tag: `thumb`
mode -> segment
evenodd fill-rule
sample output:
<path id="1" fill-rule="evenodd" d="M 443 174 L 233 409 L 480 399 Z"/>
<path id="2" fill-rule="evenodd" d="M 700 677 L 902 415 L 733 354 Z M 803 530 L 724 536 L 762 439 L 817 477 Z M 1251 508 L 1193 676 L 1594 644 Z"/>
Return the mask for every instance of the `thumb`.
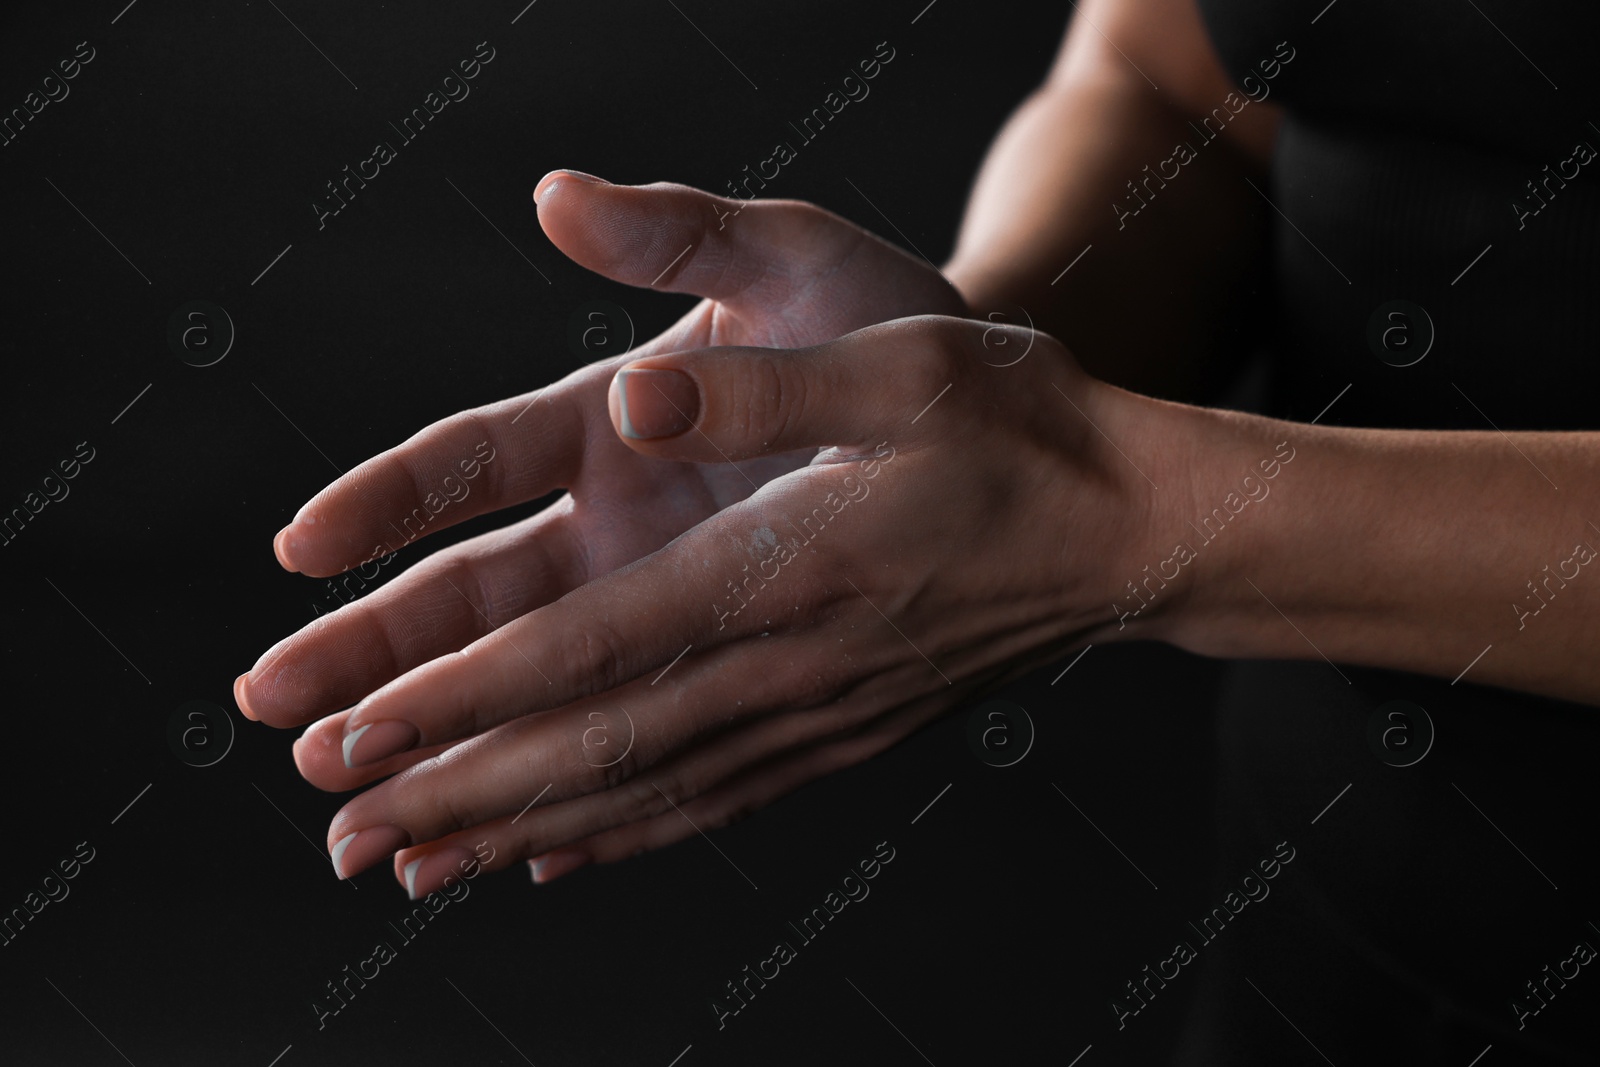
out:
<path id="1" fill-rule="evenodd" d="M 681 184 L 617 185 L 577 172 L 558 170 L 546 175 L 533 190 L 540 222 L 550 240 L 568 257 L 592 271 L 625 284 L 696 295 L 735 305 L 779 306 L 801 295 L 819 278 L 848 265 L 849 274 L 862 280 L 902 274 L 909 268 L 941 281 L 931 268 L 857 226 L 814 205 L 793 200 L 746 200 L 716 196 Z"/>
<path id="2" fill-rule="evenodd" d="M 930 398 L 953 386 L 972 384 L 966 371 L 983 325 L 969 321 L 925 315 L 872 326 L 819 346 L 796 349 L 725 347 L 647 357 L 625 364 L 613 378 L 608 399 L 611 421 L 621 439 L 637 452 L 658 458 L 697 462 L 726 462 L 830 445 L 846 451 L 869 448 L 888 438 L 907 446 L 928 435 L 942 419 L 917 420 Z"/>

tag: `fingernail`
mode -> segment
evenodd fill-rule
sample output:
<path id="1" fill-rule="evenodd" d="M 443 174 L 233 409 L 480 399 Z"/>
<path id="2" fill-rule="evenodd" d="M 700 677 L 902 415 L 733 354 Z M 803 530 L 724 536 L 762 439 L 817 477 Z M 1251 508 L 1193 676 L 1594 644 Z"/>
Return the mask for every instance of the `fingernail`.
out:
<path id="1" fill-rule="evenodd" d="M 361 726 L 347 733 L 342 742 L 342 753 L 345 765 L 351 769 L 368 765 L 415 747 L 420 738 L 419 731 L 412 724 L 396 720 L 386 720 Z"/>
<path id="2" fill-rule="evenodd" d="M 341 864 L 343 856 L 347 848 L 358 835 L 359 831 L 348 835 L 335 844 L 331 854 L 331 861 L 337 877 L 343 880 L 344 876 Z"/>
<path id="3" fill-rule="evenodd" d="M 570 849 L 559 849 L 529 862 L 532 879 L 535 884 L 545 884 L 591 863 L 591 858 L 586 852 Z"/>
<path id="4" fill-rule="evenodd" d="M 362 871 L 382 858 L 410 845 L 410 835 L 399 828 L 388 824 L 363 829 L 347 835 L 335 844 L 330 853 L 336 876 L 342 880 Z"/>
<path id="5" fill-rule="evenodd" d="M 586 173 L 573 170 L 562 169 L 550 172 L 537 183 L 533 195 L 534 201 L 537 205 L 548 186 L 563 177 L 569 177 L 589 184 L 604 185 L 610 185 L 608 181 Z"/>
<path id="6" fill-rule="evenodd" d="M 698 389 L 694 380 L 682 372 L 666 369 L 629 369 L 618 372 L 617 379 L 622 435 L 637 440 L 659 439 L 678 435 L 692 427 L 699 412 L 700 403 Z"/>
<path id="7" fill-rule="evenodd" d="M 477 861 L 472 851 L 460 846 L 444 846 L 408 863 L 402 869 L 409 898 L 415 900 L 446 887 L 452 877 L 463 882 L 467 872 L 472 870 Z"/>
<path id="8" fill-rule="evenodd" d="M 249 675 L 249 671 L 237 677 L 233 685 L 233 692 L 236 704 L 243 715 L 253 721 L 260 721 L 258 716 L 248 706 L 245 683 Z"/>
<path id="9" fill-rule="evenodd" d="M 415 887 L 416 877 L 423 860 L 418 859 L 405 864 L 404 873 L 405 884 L 409 898 L 414 901 L 417 897 Z"/>
<path id="10" fill-rule="evenodd" d="M 292 561 L 290 553 L 291 545 L 289 534 L 292 523 L 279 531 L 274 537 L 273 544 L 275 556 L 283 567 L 291 572 L 298 573 L 298 569 Z"/>

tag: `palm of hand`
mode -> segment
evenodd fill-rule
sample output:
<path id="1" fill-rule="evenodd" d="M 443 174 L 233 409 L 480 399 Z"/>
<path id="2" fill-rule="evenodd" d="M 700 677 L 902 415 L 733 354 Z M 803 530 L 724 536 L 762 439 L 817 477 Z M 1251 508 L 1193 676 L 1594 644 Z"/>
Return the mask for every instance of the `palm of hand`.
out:
<path id="1" fill-rule="evenodd" d="M 704 299 L 675 324 L 638 348 L 578 371 L 573 380 L 585 409 L 585 464 L 562 507 L 568 507 L 587 556 L 587 577 L 591 580 L 659 549 L 687 529 L 755 492 L 769 481 L 808 464 L 816 449 L 721 463 L 691 464 L 644 457 L 620 441 L 606 411 L 606 393 L 616 367 L 646 356 L 700 348 L 731 346 L 794 348 L 820 344 L 871 324 L 918 314 L 965 315 L 966 307 L 953 288 L 930 266 L 807 204 L 792 207 L 814 229 L 803 241 L 812 259 L 768 267 L 780 277 L 776 284 L 755 286 L 727 300 Z"/>

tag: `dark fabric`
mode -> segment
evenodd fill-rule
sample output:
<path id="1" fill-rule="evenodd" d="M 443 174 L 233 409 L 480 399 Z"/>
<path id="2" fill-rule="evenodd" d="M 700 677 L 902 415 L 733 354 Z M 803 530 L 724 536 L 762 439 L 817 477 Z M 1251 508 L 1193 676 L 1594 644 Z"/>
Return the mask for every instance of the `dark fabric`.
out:
<path id="1" fill-rule="evenodd" d="M 1594 1063 L 1600 969 L 1568 961 L 1580 941 L 1600 948 L 1594 900 L 1596 710 L 1442 680 L 1313 663 L 1233 665 L 1221 698 L 1218 737 L 1218 897 L 1246 866 L 1286 839 L 1298 852 L 1261 903 L 1247 908 L 1201 951 L 1203 983 L 1178 1058 L 1183 1063 L 1457 1062 L 1464 1065 L 1493 1044 L 1486 1062 Z M 1577 3 L 1200 0 L 1211 39 L 1236 82 L 1286 109 L 1271 175 L 1273 308 L 1260 319 L 1263 347 L 1270 352 L 1266 413 L 1306 421 L 1336 399 L 1322 424 L 1414 428 L 1593 429 L 1600 279 L 1600 160 L 1580 161 L 1600 145 L 1595 41 L 1600 7 Z M 1406 768 L 1382 763 L 1368 735 L 1375 711 L 1402 698 L 1425 708 L 1437 735 L 1425 758 Z M 1369 339 L 1375 313 L 1397 299 L 1424 309 L 1396 321 L 1428 354 L 1415 364 Z M 1462 639 L 1462 667 L 1495 638 Z M 1467 526 L 1497 503 L 1487 496 L 1456 519 Z"/>

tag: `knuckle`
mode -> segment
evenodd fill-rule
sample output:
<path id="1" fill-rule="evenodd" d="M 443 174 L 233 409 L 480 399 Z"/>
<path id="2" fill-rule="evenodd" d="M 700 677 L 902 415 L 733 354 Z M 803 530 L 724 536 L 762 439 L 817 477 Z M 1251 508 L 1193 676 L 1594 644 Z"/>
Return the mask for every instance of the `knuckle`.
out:
<path id="1" fill-rule="evenodd" d="M 602 620 L 591 618 L 582 622 L 569 637 L 559 657 L 566 683 L 572 692 L 579 694 L 602 692 L 615 688 L 627 680 L 627 656 L 624 642 L 614 629 Z"/>
<path id="2" fill-rule="evenodd" d="M 626 817 L 633 821 L 644 819 L 672 809 L 666 799 L 667 794 L 657 787 L 658 783 L 637 773 L 637 764 L 627 779 L 613 787 L 623 802 Z"/>
<path id="3" fill-rule="evenodd" d="M 792 199 L 779 199 L 766 202 L 768 209 L 775 213 L 781 212 L 804 232 L 809 232 L 819 226 L 834 225 L 840 221 L 837 216 L 811 201 Z"/>
<path id="4" fill-rule="evenodd" d="M 582 767 L 580 782 L 584 794 L 611 790 L 625 785 L 637 775 L 639 764 L 635 748 L 636 737 L 623 720 L 606 711 L 592 711 L 572 723 L 567 746 L 573 755 L 573 763 Z"/>
<path id="5" fill-rule="evenodd" d="M 636 804 L 645 793 L 654 794 L 648 783 L 639 778 L 640 763 L 637 756 L 631 748 L 614 758 L 594 768 L 597 791 L 613 791 L 626 798 L 630 804 Z"/>
<path id="6" fill-rule="evenodd" d="M 424 730 L 424 743 L 460 736 L 475 736 L 499 724 L 500 720 L 493 716 L 474 699 L 470 686 L 453 684 L 444 695 L 438 699 L 429 718 L 437 720 L 442 726 L 440 738 L 432 739 L 427 737 L 428 730 Z M 480 660 L 481 652 L 476 646 L 469 646 L 451 655 L 451 668 L 460 672 L 459 677 L 472 677 L 480 674 L 488 666 Z"/>
<path id="7" fill-rule="evenodd" d="M 303 689 L 305 700 L 341 700 L 347 696 L 345 681 L 350 677 L 396 678 L 413 666 L 400 652 L 407 636 L 404 629 L 386 608 L 387 601 L 374 598 L 349 602 L 334 611 L 340 616 L 338 631 L 333 629 L 334 623 L 317 620 L 319 631 L 308 641 L 289 646 L 313 654 L 339 656 L 344 662 L 345 676 L 299 678 L 298 672 L 278 674 L 268 685 L 288 696 L 292 689 Z M 319 630 L 330 631 L 325 637 Z"/>
<path id="8" fill-rule="evenodd" d="M 964 371 L 972 356 L 972 345 L 966 331 L 951 319 L 934 316 L 924 316 L 912 321 L 907 330 L 913 343 L 910 347 L 912 354 L 900 368 L 905 389 L 914 396 L 931 396 L 948 386 Z"/>
<path id="9" fill-rule="evenodd" d="M 793 429 L 803 423 L 807 396 L 806 381 L 801 367 L 793 361 L 763 355 L 751 359 L 748 364 L 745 397 L 738 412 L 739 423 L 734 427 L 747 448 L 756 449 L 785 438 Z"/>
<path id="10" fill-rule="evenodd" d="M 674 249 L 676 237 L 664 235 L 643 259 L 648 263 L 660 262 L 665 265 L 649 284 L 653 290 L 670 290 L 677 286 L 680 280 L 691 268 L 702 269 L 710 264 L 704 262 L 705 257 L 690 248 Z"/>
<path id="11" fill-rule="evenodd" d="M 776 673 L 780 691 L 775 695 L 796 707 L 813 708 L 829 703 L 840 687 L 838 681 L 830 672 L 825 673 L 818 664 L 797 658 Z"/>
<path id="12" fill-rule="evenodd" d="M 494 421 L 483 408 L 461 412 L 462 427 L 467 431 L 463 438 L 472 442 L 472 451 L 466 455 L 453 457 L 450 475 L 459 479 L 459 475 L 474 469 L 482 476 L 481 489 L 488 501 L 505 499 L 505 464 L 494 464 L 493 459 L 507 450 L 507 444 Z M 481 451 L 485 446 L 489 450 L 486 458 Z"/>
<path id="13" fill-rule="evenodd" d="M 838 217 L 810 201 L 780 198 L 729 201 L 741 210 L 750 212 L 753 219 L 760 219 L 783 247 L 792 248 L 814 238 L 819 232 L 836 227 L 840 221 Z"/>
<path id="14" fill-rule="evenodd" d="M 982 351 L 982 337 L 986 326 L 967 320 L 954 320 L 946 318 L 935 318 L 928 327 L 928 339 L 930 352 L 935 362 L 945 374 L 958 374 L 968 369 Z"/>
<path id="15" fill-rule="evenodd" d="M 403 544 L 429 529 L 434 518 L 447 506 L 454 508 L 478 490 L 492 499 L 502 496 L 504 472 L 492 461 L 501 451 L 505 442 L 486 408 L 459 412 L 425 428 L 383 456 L 385 471 L 367 484 L 375 486 L 392 484 L 405 487 L 411 502 L 410 513 L 399 520 L 405 528 L 400 531 Z M 464 517 L 459 513 L 445 525 Z"/>
<path id="16" fill-rule="evenodd" d="M 468 625 L 474 640 L 492 633 L 504 620 L 497 619 L 497 610 L 483 581 L 480 570 L 467 558 L 457 553 L 443 558 L 439 565 L 439 579 L 460 596 L 470 614 Z"/>
<path id="17" fill-rule="evenodd" d="M 424 788 L 416 790 L 419 800 L 426 804 L 428 809 L 423 821 L 431 826 L 449 828 L 466 828 L 482 822 L 481 816 L 469 808 L 455 790 L 447 788 Z M 423 786 L 423 781 L 414 781 L 415 786 Z M 432 836 L 442 836 L 436 832 Z"/>
<path id="18" fill-rule="evenodd" d="M 719 825 L 714 821 L 715 811 L 707 812 L 696 809 L 705 807 L 695 802 L 704 794 L 707 787 L 704 776 L 680 767 L 641 781 L 629 792 L 629 817 L 640 824 L 661 817 L 678 824 L 685 833 L 675 835 L 680 837 L 708 828 L 707 819 L 712 819 L 711 826 Z"/>

